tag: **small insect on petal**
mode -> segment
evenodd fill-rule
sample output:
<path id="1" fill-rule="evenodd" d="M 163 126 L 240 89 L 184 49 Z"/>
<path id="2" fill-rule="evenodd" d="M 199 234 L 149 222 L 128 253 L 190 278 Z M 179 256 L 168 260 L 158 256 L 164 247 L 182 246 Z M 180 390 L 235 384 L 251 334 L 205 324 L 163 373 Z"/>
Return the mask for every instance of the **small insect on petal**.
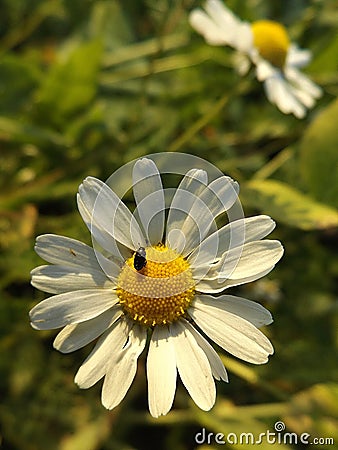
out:
<path id="1" fill-rule="evenodd" d="M 134 258 L 134 266 L 135 270 L 139 271 L 145 267 L 147 263 L 146 256 L 146 251 L 144 247 L 140 247 L 135 253 Z"/>

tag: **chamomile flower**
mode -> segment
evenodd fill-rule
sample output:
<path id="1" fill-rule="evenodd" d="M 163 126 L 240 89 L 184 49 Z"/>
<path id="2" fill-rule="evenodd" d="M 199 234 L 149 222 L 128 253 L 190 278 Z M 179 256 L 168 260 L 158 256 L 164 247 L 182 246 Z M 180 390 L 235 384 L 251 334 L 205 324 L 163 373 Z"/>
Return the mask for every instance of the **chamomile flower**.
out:
<path id="1" fill-rule="evenodd" d="M 177 188 L 168 191 L 163 188 L 162 179 L 156 164 L 150 158 L 142 158 L 133 164 L 132 185 L 136 208 L 133 214 L 109 186 L 96 178 L 87 177 L 79 187 L 78 206 L 83 219 L 91 233 L 94 244 L 93 248 L 79 241 L 66 237 L 49 234 L 37 237 L 35 251 L 50 264 L 38 267 L 32 271 L 32 285 L 53 295 L 36 305 L 30 312 L 31 325 L 39 330 L 63 328 L 55 338 L 54 347 L 64 353 L 72 352 L 96 340 L 94 347 L 74 378 L 80 388 L 89 388 L 103 378 L 102 403 L 108 410 L 116 407 L 125 396 L 136 374 L 138 358 L 145 349 L 148 340 L 146 364 L 150 413 L 155 417 L 166 414 L 172 408 L 178 375 L 195 403 L 203 410 L 208 410 L 214 405 L 216 394 L 214 379 L 228 381 L 227 372 L 218 355 L 205 337 L 209 338 L 231 354 L 245 361 L 255 364 L 265 363 L 273 352 L 273 346 L 259 328 L 272 322 L 271 313 L 256 302 L 226 294 L 218 295 L 229 287 L 256 280 L 268 273 L 282 256 L 283 248 L 278 240 L 263 240 L 274 228 L 275 224 L 271 218 L 263 215 L 247 218 L 238 218 L 217 229 L 215 219 L 232 208 L 238 200 L 238 184 L 226 175 L 208 181 L 208 173 L 200 168 L 187 170 Z"/>
<path id="2" fill-rule="evenodd" d="M 286 114 L 292 113 L 298 118 L 304 118 L 306 110 L 313 107 L 316 101 L 322 94 L 322 90 L 307 77 L 298 70 L 308 64 L 311 58 L 311 51 L 299 49 L 296 44 L 291 42 L 284 26 L 277 22 L 266 20 L 259 20 L 251 24 L 240 20 L 219 0 L 207 0 L 205 4 L 205 11 L 198 9 L 193 10 L 189 17 L 191 26 L 204 37 L 209 45 L 229 45 L 238 51 L 237 64 L 239 72 L 243 75 L 248 71 L 251 62 L 256 68 L 256 75 L 258 80 L 264 83 L 265 92 L 270 102 L 276 105 L 280 111 Z"/>

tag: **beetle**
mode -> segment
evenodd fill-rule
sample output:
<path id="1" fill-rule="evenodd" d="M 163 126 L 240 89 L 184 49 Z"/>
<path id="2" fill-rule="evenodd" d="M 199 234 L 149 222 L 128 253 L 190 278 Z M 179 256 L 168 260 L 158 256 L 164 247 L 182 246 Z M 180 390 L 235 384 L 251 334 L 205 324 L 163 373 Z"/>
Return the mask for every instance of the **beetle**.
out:
<path id="1" fill-rule="evenodd" d="M 139 271 L 145 267 L 147 263 L 146 256 L 146 251 L 144 247 L 139 247 L 139 249 L 135 252 L 134 259 L 134 266 L 135 270 Z"/>

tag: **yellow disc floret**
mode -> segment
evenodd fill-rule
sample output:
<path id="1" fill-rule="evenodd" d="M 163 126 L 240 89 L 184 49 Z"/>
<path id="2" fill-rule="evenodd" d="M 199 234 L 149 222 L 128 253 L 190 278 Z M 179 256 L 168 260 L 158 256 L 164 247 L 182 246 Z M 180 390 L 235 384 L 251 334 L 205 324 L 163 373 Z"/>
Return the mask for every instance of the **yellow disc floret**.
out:
<path id="1" fill-rule="evenodd" d="M 281 68 L 284 66 L 290 42 L 287 32 L 284 26 L 276 22 L 267 20 L 261 20 L 253 23 L 252 25 L 252 29 L 254 40 L 254 45 L 257 49 L 262 57 L 275 66 Z"/>
<path id="2" fill-rule="evenodd" d="M 126 261 L 120 273 L 118 280 L 117 294 L 121 305 L 125 313 L 129 315 L 133 320 L 148 326 L 161 325 L 170 323 L 185 315 L 187 309 L 191 303 L 195 293 L 195 288 L 190 265 L 187 260 L 175 251 L 161 244 L 156 246 L 146 248 L 146 264 L 141 270 L 137 271 L 134 267 L 134 255 Z"/>

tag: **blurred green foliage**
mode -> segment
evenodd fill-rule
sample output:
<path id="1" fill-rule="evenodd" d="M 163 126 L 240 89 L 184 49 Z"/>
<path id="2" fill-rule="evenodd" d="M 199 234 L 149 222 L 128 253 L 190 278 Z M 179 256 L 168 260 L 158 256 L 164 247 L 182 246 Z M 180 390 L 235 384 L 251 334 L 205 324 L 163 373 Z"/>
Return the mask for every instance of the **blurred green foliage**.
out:
<path id="1" fill-rule="evenodd" d="M 334 0 L 269 2 L 265 0 L 230 0 L 226 3 L 241 17 L 250 20 L 268 17 L 286 24 L 293 39 L 315 54 L 307 73 L 324 88 L 325 95 L 303 121 L 284 115 L 266 100 L 262 87 L 252 74 L 242 80 L 233 69 L 232 49 L 210 47 L 188 26 L 188 11 L 201 3 L 193 0 L 30 0 L 1 0 L 0 33 L 0 294 L 0 446 L 7 450 L 87 450 L 168 449 L 216 448 L 216 443 L 197 446 L 193 436 L 204 427 L 213 433 L 272 432 L 275 420 L 284 420 L 288 431 L 338 439 L 337 344 L 337 242 L 338 155 L 337 146 L 338 39 L 337 34 L 338 14 Z M 67 357 L 51 349 L 54 332 L 36 332 L 30 328 L 27 312 L 46 295 L 29 286 L 30 270 L 41 262 L 33 250 L 35 236 L 45 233 L 58 233 L 91 242 L 76 209 L 75 194 L 82 179 L 90 174 L 105 180 L 116 168 L 139 156 L 162 151 L 179 151 L 191 153 L 207 159 L 241 183 L 241 198 L 246 214 L 268 213 L 278 221 L 278 228 L 272 235 L 283 242 L 287 253 L 269 277 L 231 291 L 262 303 L 272 311 L 276 322 L 266 330 L 277 351 L 266 366 L 254 368 L 223 355 L 230 374 L 230 385 L 218 383 L 218 399 L 213 411 L 206 413 L 197 409 L 179 383 L 174 410 L 165 417 L 155 420 L 148 414 L 144 359 L 140 363 L 136 380 L 121 406 L 109 413 L 100 404 L 100 386 L 81 392 L 73 383 L 74 372 L 89 352 L 88 347 Z M 291 443 L 280 448 L 296 448 Z"/>

